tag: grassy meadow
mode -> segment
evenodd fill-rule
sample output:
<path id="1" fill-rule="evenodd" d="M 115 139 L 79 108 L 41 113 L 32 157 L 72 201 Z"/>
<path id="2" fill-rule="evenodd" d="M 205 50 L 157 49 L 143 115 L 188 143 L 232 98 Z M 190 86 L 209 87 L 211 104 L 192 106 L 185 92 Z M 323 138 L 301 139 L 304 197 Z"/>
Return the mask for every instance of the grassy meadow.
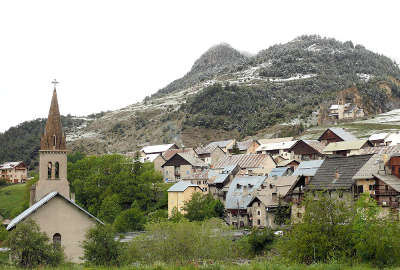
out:
<path id="1" fill-rule="evenodd" d="M 20 214 L 15 212 L 22 208 L 25 201 L 25 190 L 26 184 L 14 184 L 16 185 L 11 185 L 0 188 L 0 215 L 4 217 L 5 218 L 11 218 L 18 214 Z"/>

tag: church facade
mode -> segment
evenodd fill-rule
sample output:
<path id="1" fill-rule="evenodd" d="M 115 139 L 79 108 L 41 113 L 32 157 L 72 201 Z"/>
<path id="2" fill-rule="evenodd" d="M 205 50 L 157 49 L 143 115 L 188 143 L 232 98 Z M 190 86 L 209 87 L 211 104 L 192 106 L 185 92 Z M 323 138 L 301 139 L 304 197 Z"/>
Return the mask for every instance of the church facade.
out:
<path id="1" fill-rule="evenodd" d="M 71 198 L 70 188 L 67 178 L 67 156 L 66 139 L 62 129 L 61 118 L 59 111 L 56 89 L 54 90 L 49 113 L 44 132 L 41 138 L 39 157 L 39 179 L 36 185 L 32 186 L 30 194 L 30 207 L 11 221 L 6 230 L 12 230 L 19 225 L 17 224 L 29 218 L 33 219 L 40 227 L 41 231 L 45 232 L 53 242 L 61 243 L 64 249 L 68 261 L 79 263 L 82 262 L 83 250 L 81 245 L 87 231 L 98 223 L 103 224 L 100 220 L 78 205 Z"/>

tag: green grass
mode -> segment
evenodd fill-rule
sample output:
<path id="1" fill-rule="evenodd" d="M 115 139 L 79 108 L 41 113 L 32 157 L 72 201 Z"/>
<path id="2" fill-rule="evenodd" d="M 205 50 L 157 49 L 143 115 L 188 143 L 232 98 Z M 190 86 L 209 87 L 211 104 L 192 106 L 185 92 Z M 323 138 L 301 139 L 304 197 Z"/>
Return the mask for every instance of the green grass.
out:
<path id="1" fill-rule="evenodd" d="M 7 187 L 0 188 L 0 215 L 1 215 L 5 218 L 11 218 L 15 216 L 20 209 L 22 209 L 24 202 L 25 198 L 25 188 L 26 184 L 14 184 L 16 185 L 5 186 Z"/>

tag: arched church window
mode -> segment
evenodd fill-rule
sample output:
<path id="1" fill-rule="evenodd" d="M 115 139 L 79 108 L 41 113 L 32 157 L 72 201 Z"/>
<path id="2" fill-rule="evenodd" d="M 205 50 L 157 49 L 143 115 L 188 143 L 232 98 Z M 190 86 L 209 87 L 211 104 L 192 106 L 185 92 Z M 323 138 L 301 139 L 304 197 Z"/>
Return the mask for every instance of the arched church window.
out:
<path id="1" fill-rule="evenodd" d="M 55 178 L 58 179 L 59 179 L 59 162 L 56 162 L 55 165 Z"/>
<path id="2" fill-rule="evenodd" d="M 52 164 L 50 161 L 48 164 L 48 179 L 51 179 L 52 171 Z"/>
<path id="3" fill-rule="evenodd" d="M 54 247 L 61 246 L 61 235 L 59 233 L 55 233 L 53 236 L 53 243 Z"/>
<path id="4" fill-rule="evenodd" d="M 56 146 L 56 135 L 53 135 L 53 146 Z"/>

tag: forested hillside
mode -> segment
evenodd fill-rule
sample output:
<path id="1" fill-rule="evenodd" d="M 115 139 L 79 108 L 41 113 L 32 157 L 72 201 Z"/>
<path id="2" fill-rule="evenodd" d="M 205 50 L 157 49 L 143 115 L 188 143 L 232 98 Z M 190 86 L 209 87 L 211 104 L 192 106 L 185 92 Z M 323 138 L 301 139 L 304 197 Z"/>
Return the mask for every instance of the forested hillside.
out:
<path id="1" fill-rule="evenodd" d="M 22 160 L 28 166 L 32 168 L 38 165 L 38 152 L 40 148 L 40 137 L 43 132 L 46 121 L 46 119 L 38 119 L 24 122 L 17 126 L 11 128 L 5 132 L 0 134 L 0 163 L 8 161 L 13 161 Z M 83 120 L 76 119 L 69 115 L 61 117 L 63 127 L 68 128 L 80 124 Z"/>

